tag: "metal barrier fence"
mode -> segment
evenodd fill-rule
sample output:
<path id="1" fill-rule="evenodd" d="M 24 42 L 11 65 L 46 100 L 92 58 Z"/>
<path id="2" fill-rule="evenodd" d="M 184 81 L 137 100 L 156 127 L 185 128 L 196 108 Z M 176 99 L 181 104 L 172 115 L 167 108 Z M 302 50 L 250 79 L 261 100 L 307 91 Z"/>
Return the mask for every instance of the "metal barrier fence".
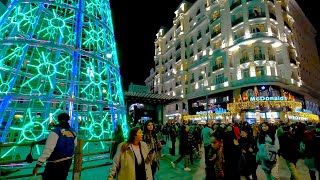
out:
<path id="1" fill-rule="evenodd" d="M 78 139 L 77 142 L 76 150 L 75 151 L 73 164 L 73 168 L 69 170 L 69 172 L 73 172 L 72 179 L 75 180 L 80 180 L 81 178 L 81 172 L 85 170 L 107 166 L 112 164 L 112 162 L 107 162 L 102 164 L 84 167 L 83 166 L 83 157 L 91 156 L 96 155 L 101 155 L 105 154 L 110 153 L 110 151 L 94 152 L 84 154 L 83 151 L 83 147 L 84 143 L 89 142 L 89 143 L 100 142 L 111 142 L 111 140 L 109 139 L 93 140 L 88 140 Z M 17 175 L 9 176 L 11 175 L 4 176 L 0 174 L 0 180 L 13 179 L 29 177 L 34 177 L 31 169 L 29 174 L 26 174 Z M 0 143 L 0 155 L 1 153 L 1 149 L 5 147 L 14 147 L 14 146 L 18 147 L 27 146 L 31 146 L 39 143 L 33 143 L 29 142 L 31 143 L 10 144 L 6 144 Z M 6 165 L 16 163 L 22 163 L 27 161 L 24 159 L 21 160 L 18 160 L 0 161 L 0 166 L 2 165 Z M 43 174 L 38 172 L 37 176 L 41 176 Z M 37 159 L 33 159 L 33 161 L 37 161 Z"/>

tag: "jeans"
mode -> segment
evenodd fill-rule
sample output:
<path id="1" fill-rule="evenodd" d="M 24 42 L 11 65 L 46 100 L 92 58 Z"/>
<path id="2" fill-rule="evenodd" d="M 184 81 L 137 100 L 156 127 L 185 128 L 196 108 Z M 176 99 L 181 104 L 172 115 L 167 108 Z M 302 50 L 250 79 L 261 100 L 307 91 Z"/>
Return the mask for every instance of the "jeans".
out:
<path id="1" fill-rule="evenodd" d="M 66 180 L 68 175 L 69 170 L 72 163 L 72 159 L 69 159 L 67 160 L 55 163 L 47 163 L 43 174 L 42 175 L 42 179 L 45 180 L 56 180 L 54 179 L 61 180 Z"/>

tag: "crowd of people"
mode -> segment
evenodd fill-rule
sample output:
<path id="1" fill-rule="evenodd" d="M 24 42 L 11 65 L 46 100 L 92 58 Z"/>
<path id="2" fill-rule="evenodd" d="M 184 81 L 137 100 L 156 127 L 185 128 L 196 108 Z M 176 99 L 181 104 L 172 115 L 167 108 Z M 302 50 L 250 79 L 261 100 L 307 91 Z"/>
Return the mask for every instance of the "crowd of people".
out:
<path id="1" fill-rule="evenodd" d="M 189 165 L 194 163 L 194 158 L 199 158 L 204 152 L 206 179 L 211 180 L 239 180 L 242 175 L 248 180 L 257 180 L 256 168 L 260 165 L 264 173 L 267 180 L 280 179 L 279 174 L 279 157 L 283 157 L 291 175 L 291 179 L 299 180 L 302 179 L 297 170 L 296 166 L 298 159 L 303 159 L 306 166 L 308 168 L 311 180 L 316 180 L 316 172 L 320 170 L 320 124 L 300 123 L 276 123 L 270 124 L 266 122 L 251 125 L 246 122 L 239 122 L 226 124 L 209 122 L 205 125 L 199 124 L 185 123 L 181 124 L 175 123 L 170 123 L 163 125 L 156 125 L 151 121 L 147 121 L 130 129 L 128 139 L 124 138 L 121 126 L 117 126 L 112 138 L 112 143 L 110 155 L 110 159 L 113 159 L 113 164 L 111 168 L 107 179 L 111 179 L 126 180 L 130 179 L 149 180 L 155 179 L 157 171 L 161 168 L 160 161 L 161 157 L 165 155 L 163 146 L 170 147 L 169 153 L 173 158 L 176 154 L 176 142 L 179 141 L 179 158 L 170 162 L 173 168 L 184 159 L 184 170 L 187 172 L 191 171 Z M 66 179 L 68 171 L 70 167 L 76 144 L 76 133 L 68 124 L 69 117 L 67 113 L 63 113 L 57 117 L 60 123 L 50 134 L 43 153 L 40 157 L 36 166 L 33 171 L 34 176 L 43 163 L 47 161 L 46 167 L 42 177 L 45 179 L 51 179 L 54 177 L 61 179 Z M 67 144 L 67 149 L 63 148 Z"/>
<path id="2" fill-rule="evenodd" d="M 151 157 L 150 165 L 153 180 L 156 172 L 160 167 L 161 149 L 162 145 L 161 140 L 168 143 L 167 147 L 170 147 L 169 154 L 175 157 L 176 153 L 175 145 L 178 140 L 179 144 L 179 157 L 171 162 L 172 167 L 176 168 L 177 163 L 184 159 L 184 171 L 191 171 L 190 164 L 193 164 L 194 158 L 201 154 L 203 148 L 206 167 L 206 179 L 231 180 L 236 180 L 243 176 L 247 179 L 257 180 L 257 176 L 256 171 L 259 164 L 265 174 L 267 180 L 275 179 L 279 179 L 279 159 L 281 155 L 291 173 L 291 179 L 300 180 L 301 178 L 296 168 L 297 161 L 302 158 L 306 166 L 308 167 L 311 180 L 316 180 L 316 171 L 319 171 L 320 163 L 320 124 L 316 125 L 312 125 L 309 123 L 278 123 L 270 124 L 266 122 L 259 124 L 253 124 L 251 125 L 246 122 L 232 123 L 227 124 L 210 122 L 204 125 L 187 123 L 181 124 L 176 124 L 154 125 L 151 121 L 147 121 L 145 124 L 140 126 L 144 133 L 142 141 L 146 143 L 151 152 L 146 157 Z M 131 153 L 136 153 L 131 149 Z"/>

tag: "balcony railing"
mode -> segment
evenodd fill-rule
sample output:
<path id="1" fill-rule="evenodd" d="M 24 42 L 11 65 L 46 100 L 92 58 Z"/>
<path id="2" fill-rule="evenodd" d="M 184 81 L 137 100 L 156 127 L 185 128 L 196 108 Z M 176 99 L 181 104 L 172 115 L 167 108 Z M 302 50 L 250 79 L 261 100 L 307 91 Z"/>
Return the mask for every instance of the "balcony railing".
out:
<path id="1" fill-rule="evenodd" d="M 243 18 L 241 18 L 243 17 L 239 18 L 235 20 L 232 22 L 232 26 L 234 26 L 242 22 L 243 22 Z"/>
<path id="2" fill-rule="evenodd" d="M 249 58 L 247 57 L 242 57 L 240 60 L 240 64 L 242 64 L 248 62 L 249 62 Z"/>
<path id="3" fill-rule="evenodd" d="M 214 65 L 212 68 L 212 71 L 215 71 L 224 67 L 223 63 L 219 63 L 221 64 Z"/>
<path id="4" fill-rule="evenodd" d="M 240 5 L 241 5 L 241 0 L 238 0 L 238 1 L 230 6 L 230 11 L 231 11 L 236 7 Z"/>
<path id="5" fill-rule="evenodd" d="M 252 19 L 262 17 L 266 17 L 265 12 L 261 12 L 261 13 L 256 14 L 258 13 L 250 13 L 249 15 L 249 19 Z"/>
<path id="6" fill-rule="evenodd" d="M 254 57 L 255 60 L 265 60 L 265 55 L 263 54 L 255 54 Z"/>

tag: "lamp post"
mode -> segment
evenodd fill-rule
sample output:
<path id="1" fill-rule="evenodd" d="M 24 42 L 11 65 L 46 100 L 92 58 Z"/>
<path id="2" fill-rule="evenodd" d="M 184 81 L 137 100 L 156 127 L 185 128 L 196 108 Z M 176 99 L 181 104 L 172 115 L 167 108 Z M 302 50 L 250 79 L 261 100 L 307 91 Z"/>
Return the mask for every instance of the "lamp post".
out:
<path id="1" fill-rule="evenodd" d="M 208 123 L 209 118 L 208 117 L 208 94 L 207 90 L 208 82 L 205 71 L 201 71 L 201 74 L 204 74 L 204 78 L 203 89 L 205 90 L 206 98 L 206 122 Z"/>

